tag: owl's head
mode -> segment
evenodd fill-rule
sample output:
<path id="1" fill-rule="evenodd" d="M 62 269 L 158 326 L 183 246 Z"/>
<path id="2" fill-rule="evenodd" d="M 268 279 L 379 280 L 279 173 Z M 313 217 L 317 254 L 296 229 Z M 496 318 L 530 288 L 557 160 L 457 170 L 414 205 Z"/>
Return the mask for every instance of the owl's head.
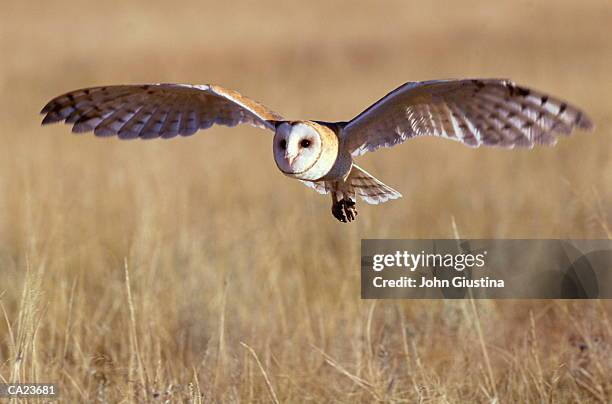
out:
<path id="1" fill-rule="evenodd" d="M 305 121 L 297 122 L 284 122 L 277 126 L 273 143 L 273 149 L 275 161 L 279 169 L 287 176 L 305 180 L 315 180 L 321 178 L 330 171 L 338 154 L 338 138 L 330 129 L 314 122 Z"/>

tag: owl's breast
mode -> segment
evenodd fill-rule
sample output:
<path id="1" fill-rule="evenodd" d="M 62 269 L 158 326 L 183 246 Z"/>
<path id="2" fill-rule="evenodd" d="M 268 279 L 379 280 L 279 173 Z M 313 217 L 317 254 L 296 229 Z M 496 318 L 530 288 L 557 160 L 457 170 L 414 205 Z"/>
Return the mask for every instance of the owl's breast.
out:
<path id="1" fill-rule="evenodd" d="M 349 174 L 353 165 L 352 157 L 348 153 L 344 152 L 339 152 L 336 156 L 333 163 L 327 171 L 320 176 L 316 178 L 316 181 L 340 181 L 345 179 Z"/>

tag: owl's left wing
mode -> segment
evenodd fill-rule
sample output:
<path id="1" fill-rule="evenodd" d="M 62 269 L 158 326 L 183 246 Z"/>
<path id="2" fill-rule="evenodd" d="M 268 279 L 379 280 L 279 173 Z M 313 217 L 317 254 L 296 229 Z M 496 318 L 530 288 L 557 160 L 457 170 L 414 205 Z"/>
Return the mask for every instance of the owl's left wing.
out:
<path id="1" fill-rule="evenodd" d="M 469 146 L 531 147 L 536 144 L 554 145 L 559 134 L 570 134 L 574 128 L 589 129 L 593 126 L 589 118 L 579 109 L 565 102 L 537 91 L 519 86 L 509 80 L 491 79 L 465 79 L 461 80 L 447 80 L 407 83 L 387 95 L 345 125 L 343 132 L 343 139 L 350 152 L 355 156 L 384 147 L 391 147 L 413 137 L 424 135 L 439 136 L 464 143 Z"/>
<path id="2" fill-rule="evenodd" d="M 98 136 L 107 136 L 118 135 L 121 139 L 143 138 L 170 138 L 179 135 L 187 136 L 216 124 L 234 126 L 242 123 L 274 131 L 274 121 L 284 120 L 281 116 L 263 105 L 236 92 L 216 85 L 148 84 L 144 85 L 119 85 L 87 88 L 70 92 L 51 100 L 40 112 L 46 115 L 41 123 L 45 124 L 63 121 L 74 125 L 72 131 L 78 133 L 93 131 Z"/>

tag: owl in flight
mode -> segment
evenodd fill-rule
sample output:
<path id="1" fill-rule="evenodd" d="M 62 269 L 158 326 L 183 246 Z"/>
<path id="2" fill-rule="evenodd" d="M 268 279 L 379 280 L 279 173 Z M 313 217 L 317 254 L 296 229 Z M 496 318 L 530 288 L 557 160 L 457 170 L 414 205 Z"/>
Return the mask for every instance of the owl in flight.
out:
<path id="1" fill-rule="evenodd" d="M 93 131 L 96 136 L 117 136 L 121 139 L 171 138 L 178 135 L 187 136 L 217 124 L 229 126 L 248 124 L 274 132 L 273 153 L 277 167 L 285 175 L 297 179 L 322 194 L 331 193 L 333 215 L 342 222 L 349 222 L 357 218 L 356 201 L 358 195 L 369 204 L 378 204 L 401 197 L 400 193 L 380 181 L 354 163 L 354 158 L 382 147 L 392 147 L 417 136 L 430 135 L 457 141 L 469 146 L 532 147 L 537 144 L 554 145 L 559 134 L 569 135 L 575 127 L 592 129 L 591 120 L 578 108 L 551 96 L 517 85 L 511 81 L 498 79 L 462 79 L 409 82 L 392 91 L 350 121 L 330 122 L 303 120 L 288 120 L 263 105 L 236 92 L 216 85 L 154 84 L 140 85 L 118 85 L 80 89 L 54 98 L 42 110 L 44 124 L 62 121 L 73 125 L 72 132 L 79 133 Z"/>

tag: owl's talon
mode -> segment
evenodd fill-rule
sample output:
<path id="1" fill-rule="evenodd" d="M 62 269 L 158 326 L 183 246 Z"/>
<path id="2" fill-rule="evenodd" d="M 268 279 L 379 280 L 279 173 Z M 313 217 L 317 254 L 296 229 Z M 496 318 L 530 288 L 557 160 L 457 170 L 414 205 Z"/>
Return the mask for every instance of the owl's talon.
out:
<path id="1" fill-rule="evenodd" d="M 357 210 L 355 206 L 355 202 L 350 199 L 343 199 L 335 203 L 332 207 L 332 212 L 333 216 L 341 222 L 345 223 L 350 222 L 356 219 L 357 214 Z"/>
<path id="2" fill-rule="evenodd" d="M 346 200 L 346 202 L 344 208 L 346 216 L 347 217 L 349 222 L 355 220 L 357 215 L 357 210 L 355 204 L 355 202 L 351 200 Z"/>
<path id="3" fill-rule="evenodd" d="M 346 222 L 346 217 L 344 216 L 344 212 L 342 208 L 342 205 L 339 201 L 338 203 L 334 203 L 332 206 L 332 213 L 335 218 L 341 222 Z"/>

